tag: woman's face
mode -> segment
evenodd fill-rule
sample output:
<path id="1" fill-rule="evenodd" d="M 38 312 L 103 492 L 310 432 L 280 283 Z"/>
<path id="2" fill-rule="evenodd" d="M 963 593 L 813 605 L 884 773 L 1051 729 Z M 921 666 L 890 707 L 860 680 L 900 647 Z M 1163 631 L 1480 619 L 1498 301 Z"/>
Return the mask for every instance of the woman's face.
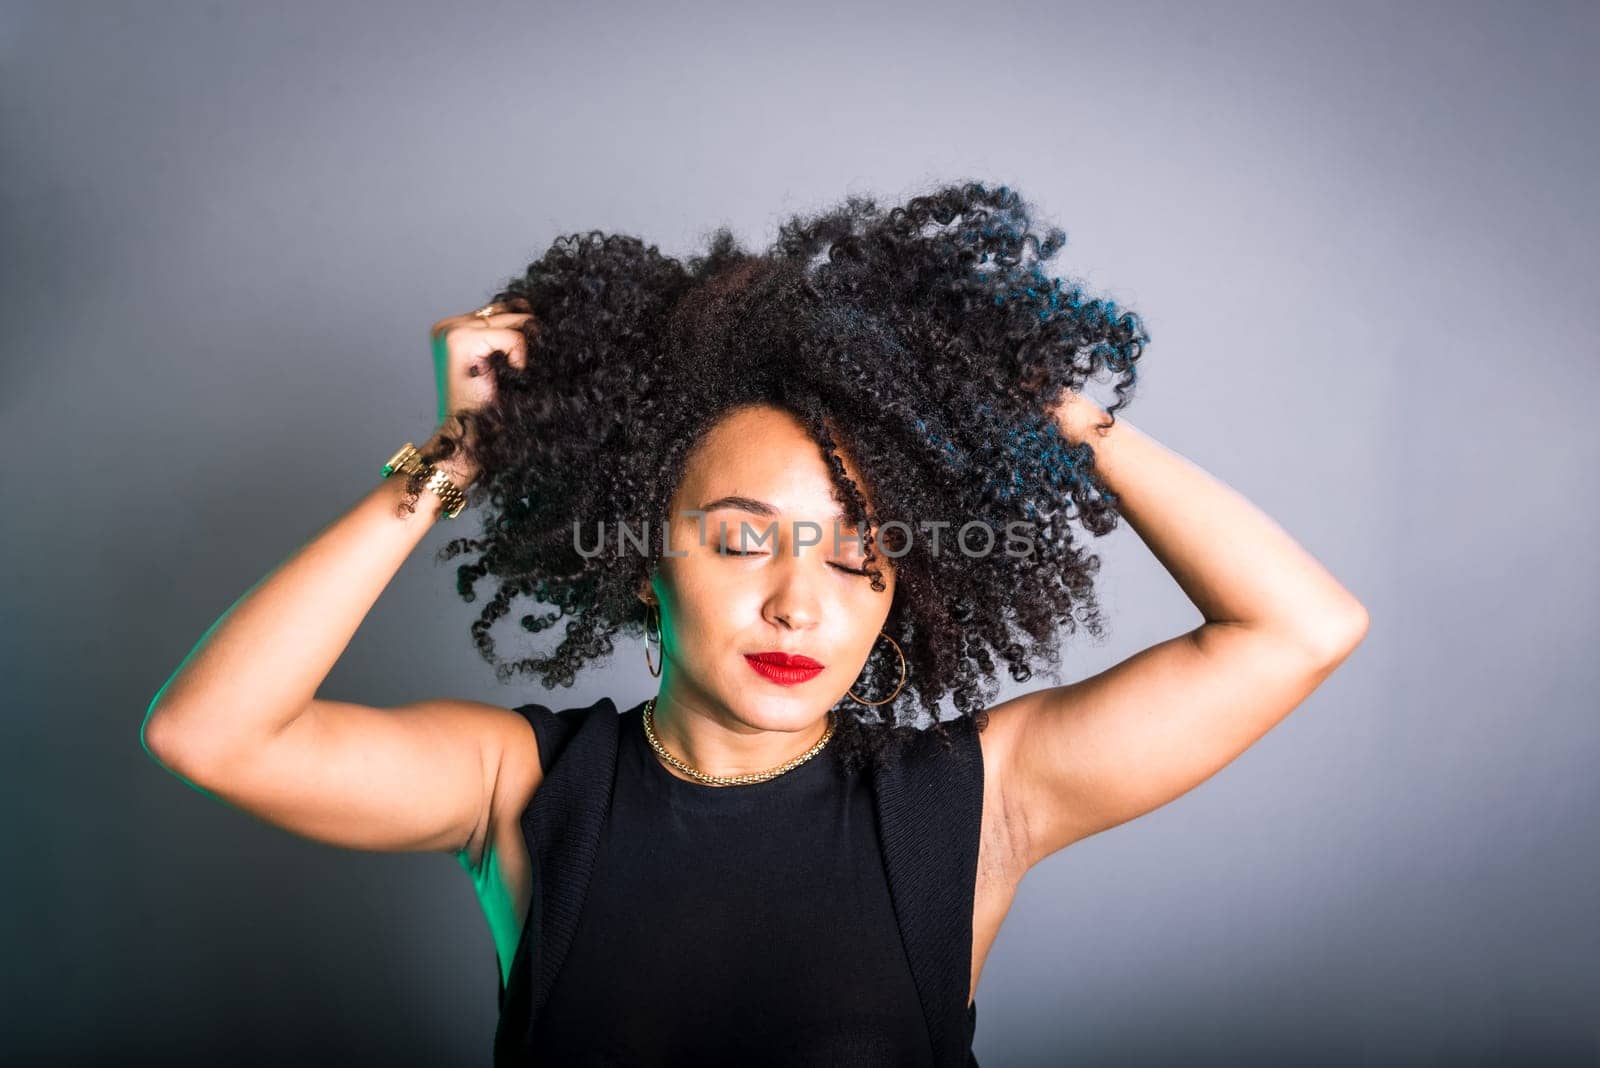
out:
<path id="1" fill-rule="evenodd" d="M 662 641 L 662 691 L 674 703 L 755 729 L 797 731 L 813 724 L 852 688 L 886 621 L 894 591 L 893 563 L 878 552 L 886 589 L 874 591 L 869 576 L 857 573 L 866 561 L 854 527 L 844 520 L 821 451 L 792 414 L 765 406 L 740 409 L 718 423 L 693 452 L 672 500 L 667 547 L 646 598 L 660 605 Z M 753 668 L 746 655 L 775 651 L 808 656 L 824 667 L 804 681 L 784 684 Z M 860 475 L 848 456 L 841 456 L 848 474 L 861 487 Z M 860 694 L 869 701 L 886 695 Z"/>

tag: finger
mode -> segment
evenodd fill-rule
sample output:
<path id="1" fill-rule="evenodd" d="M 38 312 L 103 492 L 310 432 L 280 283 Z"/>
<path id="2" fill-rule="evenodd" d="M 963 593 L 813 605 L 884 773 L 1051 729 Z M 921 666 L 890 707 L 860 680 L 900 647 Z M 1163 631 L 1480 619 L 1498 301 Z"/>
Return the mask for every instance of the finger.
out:
<path id="1" fill-rule="evenodd" d="M 527 341 L 520 329 L 499 327 L 491 329 L 487 327 L 475 332 L 473 339 L 475 348 L 482 358 L 487 358 L 488 353 L 497 349 L 506 352 L 508 359 L 512 366 L 521 369 L 526 366 L 527 354 Z"/>
<path id="2" fill-rule="evenodd" d="M 458 347 L 453 354 L 450 345 L 451 333 L 447 331 L 434 336 L 431 347 L 435 378 L 437 402 L 436 425 L 442 425 L 452 414 L 452 408 L 465 401 L 475 406 L 488 400 L 492 395 L 493 384 L 491 378 L 487 392 L 475 382 L 489 372 L 484 356 L 465 355 Z"/>
<path id="3" fill-rule="evenodd" d="M 455 328 L 466 325 L 502 327 L 515 326 L 521 320 L 525 320 L 532 317 L 528 313 L 511 311 L 497 311 L 489 315 L 480 315 L 475 312 L 444 317 L 434 322 L 429 329 L 429 338 L 448 333 Z M 501 304 L 486 307 L 501 308 Z"/>
<path id="4" fill-rule="evenodd" d="M 522 298 L 513 297 L 506 300 L 491 302 L 469 313 L 474 317 L 485 320 L 490 320 L 496 316 L 510 314 L 528 314 L 533 311 L 530 302 Z"/>
<path id="5" fill-rule="evenodd" d="M 503 312 L 490 316 L 475 316 L 471 317 L 476 325 L 486 329 L 519 329 L 527 322 L 533 318 L 532 314 L 517 312 Z"/>

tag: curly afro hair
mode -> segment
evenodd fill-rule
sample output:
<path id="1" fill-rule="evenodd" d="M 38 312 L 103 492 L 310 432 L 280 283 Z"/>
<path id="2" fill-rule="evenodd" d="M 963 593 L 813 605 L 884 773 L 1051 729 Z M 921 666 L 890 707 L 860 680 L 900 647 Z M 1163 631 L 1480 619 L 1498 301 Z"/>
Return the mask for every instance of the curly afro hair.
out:
<path id="1" fill-rule="evenodd" d="M 642 635 L 647 611 L 636 595 L 656 567 L 648 552 L 579 554 L 572 532 L 600 524 L 658 531 L 692 448 L 710 427 L 739 406 L 764 403 L 789 411 L 805 425 L 823 454 L 849 522 L 867 524 L 867 569 L 876 590 L 884 589 L 875 541 L 895 558 L 897 588 L 884 629 L 904 650 L 908 677 L 893 702 L 869 707 L 841 697 L 833 749 L 847 768 L 880 755 L 888 738 L 904 738 L 924 712 L 945 746 L 950 740 L 937 708 L 945 696 L 982 731 L 1000 662 L 1019 683 L 1040 663 L 1056 678 L 1060 630 L 1103 633 L 1093 582 L 1101 561 L 1074 543 L 1070 518 L 1098 537 L 1116 527 L 1116 498 L 1096 473 L 1092 446 L 1063 438 L 1051 409 L 1101 371 L 1115 380 L 1107 427 L 1130 398 L 1147 334 L 1139 317 L 1046 273 L 1044 267 L 1066 242 L 1062 229 L 1036 230 L 1030 205 L 1011 187 L 951 183 L 887 211 L 861 195 L 816 214 L 792 216 L 766 252 L 746 252 L 725 226 L 714 231 L 704 252 L 681 262 L 634 237 L 597 231 L 562 236 L 494 299 L 526 302 L 527 368 L 513 369 L 501 351 L 488 358 L 498 389 L 488 407 L 453 414 L 426 460 L 468 451 L 480 472 L 468 501 L 485 507 L 482 538 L 457 538 L 440 549 L 441 560 L 477 553 L 457 568 L 459 595 L 471 603 L 479 580 L 492 575 L 498 587 L 472 628 L 475 644 L 500 678 L 537 672 L 544 686 L 570 686 L 585 663 L 613 652 L 616 634 Z M 1032 525 L 1031 553 L 934 551 L 926 537 L 899 540 L 888 518 L 918 524 L 929 516 L 979 522 L 1001 539 L 1014 522 Z M 521 596 L 544 608 L 519 617 L 523 630 L 536 633 L 567 621 L 554 651 L 501 661 L 489 632 Z M 853 690 L 889 694 L 900 681 L 899 658 L 873 652 Z M 837 458 L 842 448 L 871 487 L 865 497 Z M 414 508 L 422 479 L 412 476 L 405 508 Z"/>

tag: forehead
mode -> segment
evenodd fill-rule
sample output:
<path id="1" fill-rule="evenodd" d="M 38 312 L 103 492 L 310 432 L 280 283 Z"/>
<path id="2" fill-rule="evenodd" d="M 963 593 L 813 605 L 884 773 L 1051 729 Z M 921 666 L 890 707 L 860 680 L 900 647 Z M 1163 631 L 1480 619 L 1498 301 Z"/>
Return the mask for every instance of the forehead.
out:
<path id="1" fill-rule="evenodd" d="M 820 448 L 795 416 L 776 407 L 743 408 L 724 417 L 707 433 L 689 457 L 677 494 L 676 508 L 697 508 L 712 498 L 735 494 L 769 502 L 782 512 L 833 514 L 840 506 Z M 860 484 L 859 475 L 849 455 L 841 454 L 847 473 Z"/>

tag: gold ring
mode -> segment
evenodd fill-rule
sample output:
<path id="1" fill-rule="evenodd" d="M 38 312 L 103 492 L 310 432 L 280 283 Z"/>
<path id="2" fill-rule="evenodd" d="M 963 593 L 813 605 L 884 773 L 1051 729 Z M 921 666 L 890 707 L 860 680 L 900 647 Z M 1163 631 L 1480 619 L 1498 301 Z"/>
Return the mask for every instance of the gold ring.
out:
<path id="1" fill-rule="evenodd" d="M 471 315 L 482 318 L 487 323 L 490 316 L 497 314 L 504 310 L 501 304 L 497 302 L 492 302 L 474 311 Z"/>

